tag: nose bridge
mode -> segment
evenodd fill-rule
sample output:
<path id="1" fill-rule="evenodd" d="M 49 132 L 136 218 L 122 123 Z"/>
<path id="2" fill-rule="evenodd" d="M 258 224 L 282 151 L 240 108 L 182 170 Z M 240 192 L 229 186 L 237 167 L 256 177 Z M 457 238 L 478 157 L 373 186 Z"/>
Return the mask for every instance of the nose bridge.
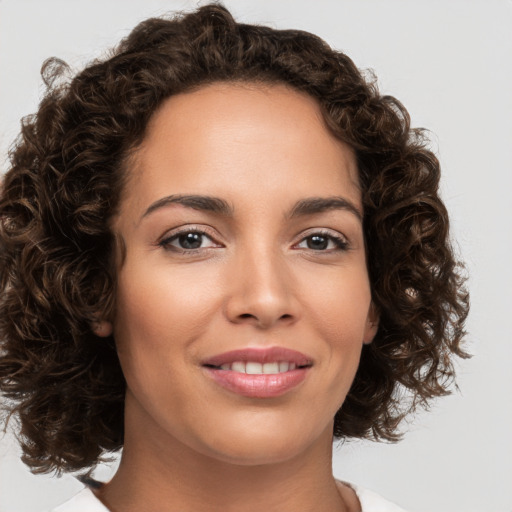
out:
<path id="1" fill-rule="evenodd" d="M 246 321 L 255 323 L 260 327 L 268 327 L 281 320 L 290 320 L 296 316 L 296 311 L 293 305 L 293 283 L 284 256 L 274 244 L 265 243 L 253 243 L 239 248 L 235 257 L 234 274 L 230 278 L 233 284 L 228 302 L 228 314 L 231 321 Z"/>

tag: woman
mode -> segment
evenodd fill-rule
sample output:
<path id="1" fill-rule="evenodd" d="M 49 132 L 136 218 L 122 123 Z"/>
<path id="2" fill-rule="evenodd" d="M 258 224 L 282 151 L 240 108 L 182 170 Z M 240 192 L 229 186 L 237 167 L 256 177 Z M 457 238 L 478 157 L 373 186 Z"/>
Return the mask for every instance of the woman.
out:
<path id="1" fill-rule="evenodd" d="M 449 244 L 447 212 L 438 196 L 439 165 L 397 99 L 380 96 L 349 59 L 311 34 L 238 24 L 223 7 L 211 4 L 181 18 L 148 20 L 137 26 L 107 60 L 95 62 L 64 86 L 55 85 L 63 65 L 54 59 L 44 69 L 49 90 L 36 116 L 26 122 L 6 176 L 1 203 L 2 276 L 0 385 L 20 420 L 24 460 L 35 471 L 89 471 L 106 453 L 124 448 L 119 470 L 109 484 L 92 484 L 59 510 L 318 510 L 355 511 L 400 510 L 367 491 L 335 480 L 331 471 L 332 436 L 397 440 L 403 416 L 433 397 L 446 394 L 453 375 L 451 357 L 465 355 L 460 346 L 468 299 Z"/>

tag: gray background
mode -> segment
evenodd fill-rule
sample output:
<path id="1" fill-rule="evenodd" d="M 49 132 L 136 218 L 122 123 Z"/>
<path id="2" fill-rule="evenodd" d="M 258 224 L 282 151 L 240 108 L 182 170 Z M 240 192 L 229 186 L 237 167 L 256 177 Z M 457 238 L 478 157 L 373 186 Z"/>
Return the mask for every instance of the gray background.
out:
<path id="1" fill-rule="evenodd" d="M 408 436 L 396 446 L 353 441 L 335 448 L 334 469 L 336 476 L 371 488 L 413 512 L 512 512 L 512 371 L 511 300 L 512 206 L 512 2 L 508 0 L 330 0 L 312 2 L 305 0 L 225 0 L 239 20 L 269 24 L 278 28 L 300 28 L 319 34 L 332 45 L 348 53 L 360 68 L 374 68 L 382 91 L 397 96 L 409 110 L 414 125 L 428 127 L 443 168 L 442 193 L 453 218 L 453 232 L 471 274 L 472 312 L 468 325 L 473 359 L 459 364 L 459 392 L 436 403 L 431 412 L 419 414 L 410 424 Z M 18 131 L 20 117 L 35 110 L 43 88 L 38 74 L 42 61 L 49 56 L 59 56 L 78 68 L 113 44 L 143 18 L 178 9 L 195 8 L 196 1 L 146 0 L 0 0 L 0 162 L 2 173 L 6 168 L 6 150 Z M 0 512 L 36 512 L 61 502 L 82 487 L 71 477 L 32 476 L 18 460 L 19 454 L 10 434 L 0 440 Z M 98 476 L 108 478 L 109 468 L 102 468 Z"/>

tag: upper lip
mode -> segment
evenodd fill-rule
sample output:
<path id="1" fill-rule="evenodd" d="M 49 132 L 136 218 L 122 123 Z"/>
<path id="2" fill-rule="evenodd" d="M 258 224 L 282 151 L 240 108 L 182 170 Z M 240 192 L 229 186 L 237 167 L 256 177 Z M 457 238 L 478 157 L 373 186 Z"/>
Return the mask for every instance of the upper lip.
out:
<path id="1" fill-rule="evenodd" d="M 313 362 L 311 358 L 298 351 L 282 347 L 270 347 L 268 348 L 252 348 L 238 349 L 212 356 L 204 361 L 202 365 L 218 367 L 222 365 L 240 361 L 245 362 L 257 362 L 262 364 L 272 362 L 278 362 L 285 361 L 293 363 L 297 366 L 311 366 Z"/>

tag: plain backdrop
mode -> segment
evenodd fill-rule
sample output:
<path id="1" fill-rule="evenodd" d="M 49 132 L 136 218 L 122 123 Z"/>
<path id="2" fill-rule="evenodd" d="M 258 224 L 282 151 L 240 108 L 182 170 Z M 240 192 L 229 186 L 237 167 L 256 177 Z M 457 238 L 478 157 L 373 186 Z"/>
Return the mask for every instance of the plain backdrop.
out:
<path id="1" fill-rule="evenodd" d="M 453 235 L 468 266 L 473 307 L 469 321 L 469 349 L 475 356 L 459 365 L 459 392 L 438 401 L 430 412 L 420 414 L 409 424 L 409 432 L 402 443 L 391 445 L 352 441 L 335 447 L 334 472 L 337 477 L 369 487 L 413 512 L 512 512 L 512 338 L 510 328 L 512 313 L 512 198 L 512 2 L 508 0 L 315 0 L 225 0 L 225 4 L 242 21 L 269 24 L 277 28 L 301 28 L 318 34 L 336 48 L 346 52 L 360 68 L 372 68 L 378 76 L 381 91 L 397 96 L 408 108 L 414 126 L 428 127 L 432 132 L 432 147 L 443 163 L 442 194 L 452 216 Z M 142 19 L 174 10 L 190 10 L 198 4 L 194 1 L 148 0 L 0 0 L 0 162 L 2 173 L 6 168 L 6 151 L 19 130 L 19 118 L 35 110 L 43 90 L 39 72 L 43 60 L 56 55 L 77 68 L 103 53 Z M 82 487 L 73 477 L 33 476 L 19 461 L 19 452 L 10 434 L 0 440 L 0 512 L 37 512 L 58 504 Z M 100 468 L 99 478 L 108 478 L 109 468 Z"/>

